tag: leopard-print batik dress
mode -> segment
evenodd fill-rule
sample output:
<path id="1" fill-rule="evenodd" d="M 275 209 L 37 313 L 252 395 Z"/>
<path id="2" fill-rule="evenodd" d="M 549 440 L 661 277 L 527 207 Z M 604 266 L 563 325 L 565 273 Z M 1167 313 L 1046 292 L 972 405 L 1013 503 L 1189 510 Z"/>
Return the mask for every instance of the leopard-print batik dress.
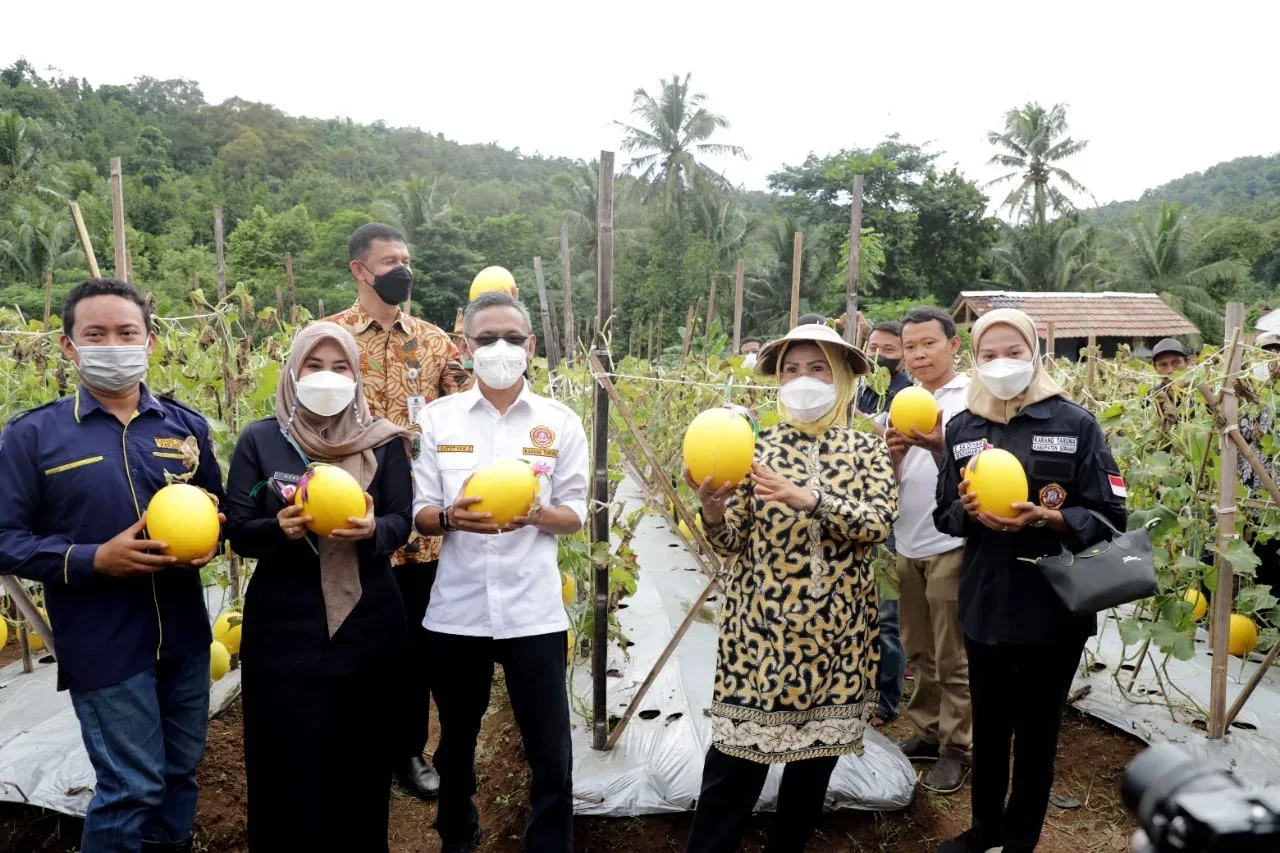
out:
<path id="1" fill-rule="evenodd" d="M 755 460 L 794 481 L 821 493 L 820 504 L 811 517 L 782 503 L 757 500 L 748 481 L 729 500 L 723 524 L 706 529 L 711 545 L 726 556 L 742 555 L 723 582 L 726 600 L 721 619 L 712 719 L 712 743 L 725 754 L 768 764 L 862 752 L 863 733 L 877 703 L 878 605 L 872 562 L 873 545 L 887 540 L 897 514 L 897 488 L 887 447 L 880 438 L 837 426 L 814 438 L 784 423 L 761 432 Z"/>

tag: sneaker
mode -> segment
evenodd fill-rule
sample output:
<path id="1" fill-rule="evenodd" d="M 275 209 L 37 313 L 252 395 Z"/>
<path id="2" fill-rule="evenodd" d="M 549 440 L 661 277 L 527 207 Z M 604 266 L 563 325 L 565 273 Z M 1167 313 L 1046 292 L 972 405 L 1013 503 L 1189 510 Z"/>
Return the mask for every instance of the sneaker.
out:
<path id="1" fill-rule="evenodd" d="M 929 742 L 918 736 L 914 736 L 899 744 L 899 748 L 906 757 L 911 760 L 937 760 L 940 754 L 940 747 L 938 743 Z"/>
<path id="2" fill-rule="evenodd" d="M 944 756 L 939 758 L 933 768 L 925 777 L 922 782 L 925 788 L 939 794 L 953 794 L 961 789 L 970 771 L 961 762 L 954 758 Z"/>
<path id="3" fill-rule="evenodd" d="M 938 853 L 986 853 L 990 850 L 1000 848 L 1000 839 L 971 828 L 956 838 L 942 842 L 938 849 Z"/>

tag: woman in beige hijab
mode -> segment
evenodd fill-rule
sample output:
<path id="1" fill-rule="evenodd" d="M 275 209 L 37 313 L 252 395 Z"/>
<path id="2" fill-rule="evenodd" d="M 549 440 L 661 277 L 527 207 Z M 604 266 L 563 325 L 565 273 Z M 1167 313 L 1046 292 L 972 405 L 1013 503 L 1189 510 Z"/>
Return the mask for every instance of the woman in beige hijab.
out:
<path id="1" fill-rule="evenodd" d="M 1125 485 L 1095 417 L 1069 400 L 1045 370 L 1033 321 L 1021 311 L 1004 309 L 988 312 L 974 326 L 972 335 L 975 364 L 966 411 L 955 415 L 947 425 L 934 520 L 939 531 L 966 540 L 958 606 L 967 649 L 974 724 L 973 746 L 972 827 L 959 837 L 942 842 L 938 853 L 979 853 L 1003 845 L 1004 853 L 1031 853 L 1038 843 L 1049 799 L 1063 706 L 1087 638 L 1096 632 L 1096 615 L 1075 616 L 1062 604 L 1035 563 L 1040 556 L 1079 551 L 1113 535 L 1095 512 L 1122 531 L 1126 528 Z M 1019 460 L 1028 478 L 1029 500 L 1012 505 L 1013 515 L 1004 518 L 981 509 L 962 472 L 972 457 L 990 445 L 1006 450 Z"/>
<path id="2" fill-rule="evenodd" d="M 237 553 L 256 562 L 245 599 L 241 649 L 249 845 L 252 851 L 316 850 L 386 851 L 389 796 L 396 744 L 390 743 L 388 719 L 396 713 L 394 668 L 407 640 L 405 615 L 388 557 L 408 540 L 411 522 L 412 488 L 406 432 L 387 421 L 373 419 L 364 395 L 358 352 L 353 337 L 337 324 L 321 322 L 307 327 L 296 336 L 278 382 L 275 416 L 249 425 L 241 435 L 229 467 L 226 538 Z M 337 466 L 355 477 L 365 491 L 366 513 L 348 520 L 350 527 L 321 538 L 307 530 L 309 519 L 293 501 L 301 479 L 315 462 Z"/>

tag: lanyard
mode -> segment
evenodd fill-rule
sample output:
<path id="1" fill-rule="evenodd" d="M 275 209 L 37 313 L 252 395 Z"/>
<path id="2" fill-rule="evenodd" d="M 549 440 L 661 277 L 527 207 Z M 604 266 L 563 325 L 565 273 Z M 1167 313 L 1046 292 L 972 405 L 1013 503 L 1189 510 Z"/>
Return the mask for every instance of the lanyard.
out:
<path id="1" fill-rule="evenodd" d="M 286 441 L 295 451 L 301 459 L 306 467 L 310 468 L 312 464 L 311 460 L 307 456 L 301 449 L 292 437 L 283 428 L 279 431 Z"/>

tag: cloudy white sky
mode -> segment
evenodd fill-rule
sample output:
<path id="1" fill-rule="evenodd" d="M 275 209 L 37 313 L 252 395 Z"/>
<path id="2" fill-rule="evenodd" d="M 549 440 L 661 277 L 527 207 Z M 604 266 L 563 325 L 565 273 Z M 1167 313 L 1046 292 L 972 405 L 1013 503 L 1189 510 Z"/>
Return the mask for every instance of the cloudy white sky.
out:
<path id="1" fill-rule="evenodd" d="M 721 164 L 736 183 L 764 189 L 768 174 L 813 152 L 872 146 L 891 132 L 932 147 L 978 181 L 994 177 L 985 131 L 1000 127 L 1005 110 L 1032 100 L 1068 103 L 1072 133 L 1091 144 L 1068 168 L 1103 202 L 1137 197 L 1144 189 L 1231 158 L 1280 152 L 1280 113 L 1273 96 L 1280 3 L 1267 0 L 1184 3 L 1118 0 L 1053 3 L 1019 0 L 769 3 L 720 3 L 692 0 L 624 4 L 582 0 L 555 2 L 383 2 L 340 4 L 327 0 L 221 0 L 217 5 L 127 0 L 114 4 L 68 0 L 54 5 L 24 3 L 5 10 L 0 66 L 23 54 L 40 69 L 51 65 L 96 84 L 126 82 L 139 75 L 196 79 L 211 103 L 233 96 L 270 103 L 293 115 L 336 116 L 420 127 L 462 142 L 494 142 L 523 151 L 586 158 L 618 147 L 620 133 L 611 121 L 626 118 L 635 87 L 657 90 L 659 77 L 691 71 L 694 84 L 733 125 L 721 139 L 747 148 L 750 161 Z"/>

